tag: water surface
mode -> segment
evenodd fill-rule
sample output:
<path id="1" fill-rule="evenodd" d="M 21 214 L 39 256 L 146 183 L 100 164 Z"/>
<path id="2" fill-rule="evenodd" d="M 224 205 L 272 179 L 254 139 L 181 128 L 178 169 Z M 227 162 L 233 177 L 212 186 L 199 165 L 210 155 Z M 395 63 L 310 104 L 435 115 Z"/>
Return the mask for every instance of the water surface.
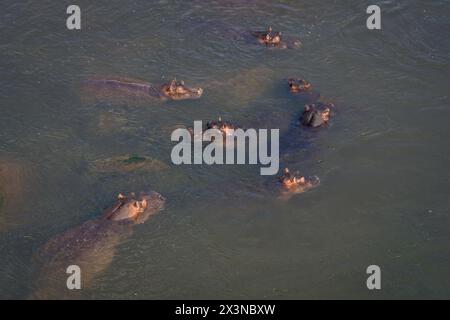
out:
<path id="1" fill-rule="evenodd" d="M 288 298 L 450 298 L 450 204 L 448 193 L 450 189 L 449 96 L 450 5 L 448 1 L 382 1 L 382 31 L 368 31 L 365 11 L 371 1 L 207 1 L 78 1 L 82 11 L 82 31 L 67 31 L 65 24 L 67 2 L 7 0 L 3 2 L 0 25 L 0 158 L 11 165 L 15 182 L 0 186 L 15 192 L 15 202 L 0 209 L 0 298 L 27 298 L 39 271 L 31 258 L 38 247 L 54 235 L 100 214 L 118 193 L 153 188 L 169 198 L 165 212 L 135 230 L 134 236 L 120 246 L 112 263 L 92 287 L 81 291 L 84 298 Z M 300 142 L 285 155 L 290 167 L 321 178 L 321 187 L 282 203 L 266 192 L 270 177 L 261 177 L 256 166 L 171 166 L 169 170 L 106 174 L 89 171 L 91 161 L 127 154 L 143 154 L 170 164 L 170 133 L 177 125 L 191 126 L 194 120 L 212 120 L 220 117 L 244 125 L 288 129 L 303 106 L 286 91 L 285 78 L 292 76 L 305 78 L 338 107 L 332 125 L 311 135 L 302 133 Z M 79 82 L 98 75 L 131 77 L 158 84 L 174 77 L 206 90 L 201 100 L 163 103 L 156 101 L 90 101 L 80 93 Z M 300 50 L 270 50 L 228 37 L 224 24 L 252 30 L 271 27 L 303 40 Z M 377 263 L 382 268 L 382 291 L 366 290 L 366 266 Z"/>

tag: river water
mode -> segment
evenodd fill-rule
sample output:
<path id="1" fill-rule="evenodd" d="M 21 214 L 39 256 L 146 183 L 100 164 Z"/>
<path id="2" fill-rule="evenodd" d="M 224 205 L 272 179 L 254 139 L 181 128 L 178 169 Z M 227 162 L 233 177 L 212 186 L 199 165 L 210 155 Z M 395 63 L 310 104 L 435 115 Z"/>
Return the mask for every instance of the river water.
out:
<path id="1" fill-rule="evenodd" d="M 450 298 L 450 152 L 449 99 L 450 1 L 381 1 L 382 30 L 368 30 L 366 9 L 372 1 L 143 1 L 78 1 L 82 15 L 82 30 L 68 31 L 65 24 L 68 1 L 4 1 L 0 18 L 0 162 L 4 169 L 0 215 L 0 298 L 28 298 L 40 270 L 31 257 L 47 239 L 100 214 L 118 193 L 154 189 L 168 198 L 164 212 L 136 228 L 132 237 L 118 246 L 112 263 L 81 296 L 87 298 L 163 299 L 168 298 L 273 298 L 278 299 L 321 298 Z M 290 76 L 307 78 L 326 100 L 336 103 L 336 113 L 328 127 L 310 132 L 298 131 L 300 142 L 282 156 L 292 169 L 320 177 L 321 187 L 281 202 L 269 186 L 274 177 L 260 176 L 257 166 L 173 166 L 170 161 L 170 132 L 179 125 L 192 126 L 194 120 L 210 121 L 221 117 L 248 127 L 278 128 L 286 133 L 303 107 L 288 94 L 285 80 Z M 205 89 L 202 99 L 174 102 L 88 99 L 79 88 L 80 81 L 97 76 L 122 76 L 158 84 L 174 77 Z M 295 50 L 273 50 L 230 38 L 226 25 L 250 30 L 270 27 L 302 40 L 302 47 Z M 130 154 L 145 155 L 168 164 L 169 169 L 104 173 L 91 170 L 93 161 Z M 374 264 L 381 267 L 382 290 L 368 290 L 366 268 Z"/>

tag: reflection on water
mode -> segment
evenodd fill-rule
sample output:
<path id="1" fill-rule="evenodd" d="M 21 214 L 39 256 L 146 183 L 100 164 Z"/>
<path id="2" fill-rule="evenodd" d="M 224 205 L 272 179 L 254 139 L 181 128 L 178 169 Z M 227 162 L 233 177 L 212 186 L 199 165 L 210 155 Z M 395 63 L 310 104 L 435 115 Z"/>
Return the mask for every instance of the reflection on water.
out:
<path id="1" fill-rule="evenodd" d="M 92 287 L 81 292 L 87 298 L 449 298 L 449 188 L 448 163 L 450 159 L 448 115 L 449 51 L 450 7 L 447 1 L 386 1 L 382 3 L 382 31 L 368 31 L 365 25 L 367 1 L 328 2 L 276 1 L 186 1 L 97 1 L 91 4 L 79 3 L 83 16 L 81 32 L 66 31 L 64 21 L 65 8 L 50 1 L 18 2 L 8 0 L 3 6 L 0 47 L 0 184 L 0 298 L 24 298 L 30 295 L 39 271 L 31 256 L 49 238 L 100 214 L 118 193 L 153 188 L 168 197 L 165 213 L 137 227 L 133 236 L 119 246 L 110 265 Z M 278 201 L 269 177 L 260 177 L 258 168 L 250 166 L 170 166 L 171 132 L 174 128 L 192 126 L 194 120 L 212 121 L 220 117 L 247 127 L 278 128 L 291 142 L 282 156 L 283 164 L 306 175 L 318 175 L 321 186 L 284 202 Z M 169 102 L 137 99 L 89 100 L 78 87 L 84 79 L 106 75 L 139 79 L 151 83 L 162 83 L 176 77 L 205 90 L 201 99 Z M 302 111 L 302 101 L 290 95 L 285 80 L 291 77 L 308 79 L 326 100 L 337 105 L 330 126 L 315 132 L 292 126 Z M 300 49 L 273 50 L 233 38 L 231 30 L 265 29 L 269 26 L 302 40 Z M 95 171 L 92 164 L 131 155 L 146 156 L 154 162 L 150 170 Z M 370 264 L 381 265 L 383 291 L 371 293 L 365 287 L 365 269 Z M 159 164 L 170 168 L 154 170 Z"/>

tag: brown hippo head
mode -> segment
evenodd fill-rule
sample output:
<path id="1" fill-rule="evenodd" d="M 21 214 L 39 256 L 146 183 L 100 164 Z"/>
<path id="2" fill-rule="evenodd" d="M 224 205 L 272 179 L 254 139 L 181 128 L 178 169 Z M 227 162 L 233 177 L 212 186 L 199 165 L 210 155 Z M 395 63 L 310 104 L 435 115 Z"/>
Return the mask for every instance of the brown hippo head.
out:
<path id="1" fill-rule="evenodd" d="M 197 99 L 201 97 L 203 92 L 203 88 L 190 88 L 185 85 L 184 81 L 178 81 L 174 79 L 169 82 L 162 85 L 161 88 L 161 93 L 163 97 L 174 100 Z"/>
<path id="2" fill-rule="evenodd" d="M 312 86 L 310 83 L 303 79 L 299 79 L 291 78 L 289 80 L 288 78 L 289 89 L 291 93 L 302 93 L 307 92 L 312 90 Z"/>
<path id="3" fill-rule="evenodd" d="M 206 129 L 215 129 L 220 130 L 223 135 L 225 136 L 232 135 L 234 131 L 234 130 L 238 129 L 231 123 L 226 121 L 222 121 L 220 117 L 218 121 L 211 121 L 207 122 L 206 127 Z"/>
<path id="4" fill-rule="evenodd" d="M 258 42 L 267 46 L 273 47 L 277 47 L 282 45 L 282 43 L 281 32 L 276 32 L 272 30 L 272 27 L 269 27 L 267 31 L 256 31 L 251 33 L 258 39 Z"/>
<path id="5" fill-rule="evenodd" d="M 119 194 L 118 199 L 118 203 L 104 216 L 108 219 L 114 221 L 130 221 L 136 224 L 145 222 L 149 216 L 156 214 L 164 208 L 165 198 L 157 192 L 152 191 L 150 192 L 141 192 L 138 198 L 133 192 L 127 196 Z"/>
<path id="6" fill-rule="evenodd" d="M 320 182 L 319 178 L 315 176 L 309 177 L 302 176 L 297 172 L 294 174 L 291 173 L 288 168 L 285 168 L 283 174 L 279 179 L 282 188 L 284 193 L 289 194 L 303 193 L 318 186 Z"/>
<path id="7" fill-rule="evenodd" d="M 328 123 L 331 115 L 331 110 L 335 106 L 332 104 L 328 104 L 319 103 L 313 104 L 306 105 L 300 120 L 303 125 L 313 127 L 318 127 L 324 125 Z"/>
<path id="8" fill-rule="evenodd" d="M 272 47 L 284 49 L 289 48 L 296 48 L 300 46 L 300 41 L 295 39 L 283 37 L 282 36 L 281 32 L 276 32 L 270 27 L 265 31 L 254 31 L 250 34 L 257 38 L 258 42 L 268 47 Z"/>

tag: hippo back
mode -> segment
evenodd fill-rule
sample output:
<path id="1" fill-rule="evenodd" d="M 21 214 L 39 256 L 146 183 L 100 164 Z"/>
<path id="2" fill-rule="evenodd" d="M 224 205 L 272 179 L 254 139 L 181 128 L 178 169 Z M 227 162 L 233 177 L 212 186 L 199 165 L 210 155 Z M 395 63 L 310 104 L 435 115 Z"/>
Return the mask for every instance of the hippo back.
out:
<path id="1" fill-rule="evenodd" d="M 131 234 L 132 230 L 131 224 L 122 222 L 111 221 L 103 218 L 99 218 L 90 220 L 59 235 L 49 240 L 38 252 L 35 258 L 42 267 L 36 286 L 36 290 L 32 294 L 31 298 L 36 299 L 45 299 L 78 298 L 78 290 L 68 290 L 66 284 L 67 277 L 70 276 L 66 272 L 67 267 L 71 265 L 76 265 L 80 267 L 82 275 L 82 287 L 88 287 L 92 282 L 95 276 L 105 270 L 111 262 L 115 254 L 115 249 L 117 245 Z"/>

